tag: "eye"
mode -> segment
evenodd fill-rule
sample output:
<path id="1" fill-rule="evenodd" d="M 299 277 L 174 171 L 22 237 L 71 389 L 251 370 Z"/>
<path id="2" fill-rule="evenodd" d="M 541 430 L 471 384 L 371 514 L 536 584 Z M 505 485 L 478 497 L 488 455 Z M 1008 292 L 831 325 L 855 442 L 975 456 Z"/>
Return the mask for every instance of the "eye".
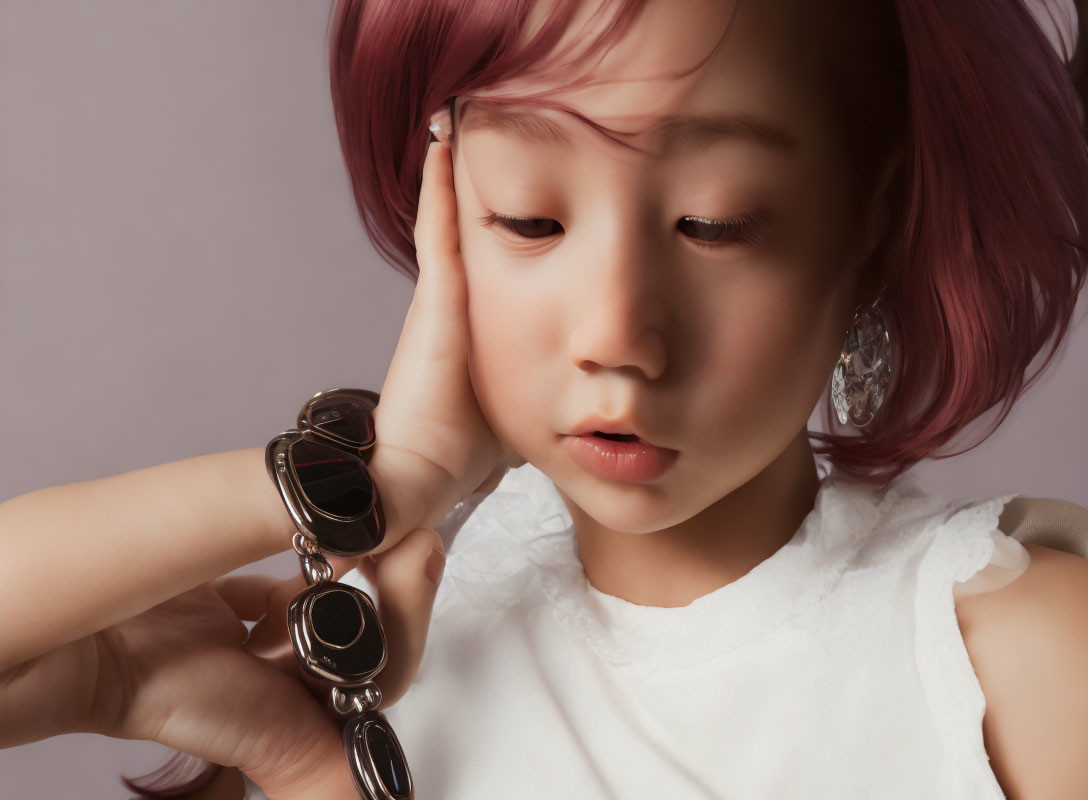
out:
<path id="1" fill-rule="evenodd" d="M 489 227 L 497 223 L 519 237 L 530 239 L 544 238 L 562 230 L 558 222 L 554 220 L 546 218 L 506 216 L 493 213 L 478 219 L 484 227 Z"/>
<path id="2" fill-rule="evenodd" d="M 755 244 L 759 242 L 765 222 L 770 213 L 764 209 L 757 210 L 726 220 L 714 220 L 698 217 L 683 217 L 676 226 L 689 237 L 694 246 L 710 249 L 722 247 L 732 244 Z M 709 239 L 699 240 L 688 233 L 692 233 L 708 235 Z"/>
<path id="3" fill-rule="evenodd" d="M 678 229 L 686 234 L 694 246 L 712 249 L 734 244 L 758 243 L 765 221 L 770 215 L 766 209 L 759 209 L 727 220 L 714 220 L 691 216 L 682 218 L 677 224 Z M 562 227 L 556 220 L 545 218 L 509 216 L 492 213 L 479 218 L 480 224 L 486 227 L 498 224 L 520 237 L 526 239 L 542 239 L 562 231 Z M 699 239 L 700 235 L 708 238 Z"/>

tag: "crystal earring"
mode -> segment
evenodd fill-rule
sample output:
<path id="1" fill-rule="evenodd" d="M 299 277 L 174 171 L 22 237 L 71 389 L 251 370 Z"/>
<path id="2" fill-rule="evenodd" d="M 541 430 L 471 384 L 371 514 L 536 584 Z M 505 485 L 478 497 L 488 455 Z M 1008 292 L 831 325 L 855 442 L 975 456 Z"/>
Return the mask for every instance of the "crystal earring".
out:
<path id="1" fill-rule="evenodd" d="M 892 370 L 890 337 L 878 306 L 884 294 L 883 290 L 867 309 L 857 308 L 851 325 L 845 335 L 840 356 L 833 373 L 831 388 L 832 399 L 840 424 L 849 422 L 857 427 L 865 427 L 873 418 L 885 399 Z"/>

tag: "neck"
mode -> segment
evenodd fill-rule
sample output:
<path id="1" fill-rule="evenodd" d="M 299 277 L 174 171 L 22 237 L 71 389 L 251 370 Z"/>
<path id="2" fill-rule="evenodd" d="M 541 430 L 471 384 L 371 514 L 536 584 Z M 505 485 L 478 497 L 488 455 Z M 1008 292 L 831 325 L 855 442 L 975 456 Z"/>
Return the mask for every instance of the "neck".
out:
<path id="1" fill-rule="evenodd" d="M 599 591 L 639 605 L 666 607 L 681 607 L 740 578 L 790 541 L 813 506 L 820 483 L 807 433 L 803 430 L 779 457 L 758 474 L 694 516 L 678 524 L 659 531 L 635 534 L 615 531 L 602 526 L 561 493 L 574 525 L 579 555 L 590 584 Z"/>

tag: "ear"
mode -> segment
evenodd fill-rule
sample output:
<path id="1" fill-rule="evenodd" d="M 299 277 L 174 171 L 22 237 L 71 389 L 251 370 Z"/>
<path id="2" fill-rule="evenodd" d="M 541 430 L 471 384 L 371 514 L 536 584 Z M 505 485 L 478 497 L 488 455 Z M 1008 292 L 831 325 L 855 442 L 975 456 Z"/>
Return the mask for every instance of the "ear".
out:
<path id="1" fill-rule="evenodd" d="M 899 190 L 900 184 L 893 180 L 900 172 L 905 158 L 905 144 L 900 143 L 895 146 L 886 161 L 872 190 L 863 220 L 864 232 L 858 264 L 861 273 L 856 302 L 865 305 L 871 303 L 892 277 L 891 272 L 892 265 L 887 257 L 887 251 L 891 242 L 889 236 L 892 220 L 891 207 L 898 207 L 898 197 L 892 197 L 892 192 Z"/>

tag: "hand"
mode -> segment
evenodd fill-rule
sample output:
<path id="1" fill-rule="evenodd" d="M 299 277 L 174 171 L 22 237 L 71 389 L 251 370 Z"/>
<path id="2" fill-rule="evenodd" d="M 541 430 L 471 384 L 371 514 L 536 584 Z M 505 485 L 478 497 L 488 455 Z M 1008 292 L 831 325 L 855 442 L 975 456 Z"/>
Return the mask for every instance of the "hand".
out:
<path id="1" fill-rule="evenodd" d="M 94 732 L 117 738 L 152 740 L 221 765 L 240 768 L 274 800 L 357 798 L 342 747 L 338 720 L 303 683 L 285 626 L 287 603 L 306 586 L 302 574 L 284 581 L 267 575 L 234 575 L 221 577 L 188 591 L 119 624 L 73 642 L 0 674 L 0 748 L 71 732 Z M 359 560 L 330 557 L 336 577 L 357 563 L 380 596 L 379 613 L 388 644 L 387 664 L 375 679 L 382 692 L 381 709 L 392 705 L 408 690 L 422 657 L 436 589 L 423 575 L 432 546 L 442 549 L 441 539 L 431 530 L 419 527 L 383 555 Z M 249 633 L 242 620 L 258 622 Z"/>
<path id="2" fill-rule="evenodd" d="M 456 200 L 453 187 L 451 150 L 445 143 L 431 142 L 425 160 L 415 231 L 419 277 L 374 416 L 377 447 L 385 456 L 391 451 L 418 463 L 404 468 L 409 475 L 412 467 L 440 473 L 453 485 L 451 506 L 475 491 L 490 492 L 508 469 L 526 462 L 500 441 L 487 423 L 473 390 L 468 367 L 469 333 L 467 306 L 467 285 L 459 249 Z"/>

